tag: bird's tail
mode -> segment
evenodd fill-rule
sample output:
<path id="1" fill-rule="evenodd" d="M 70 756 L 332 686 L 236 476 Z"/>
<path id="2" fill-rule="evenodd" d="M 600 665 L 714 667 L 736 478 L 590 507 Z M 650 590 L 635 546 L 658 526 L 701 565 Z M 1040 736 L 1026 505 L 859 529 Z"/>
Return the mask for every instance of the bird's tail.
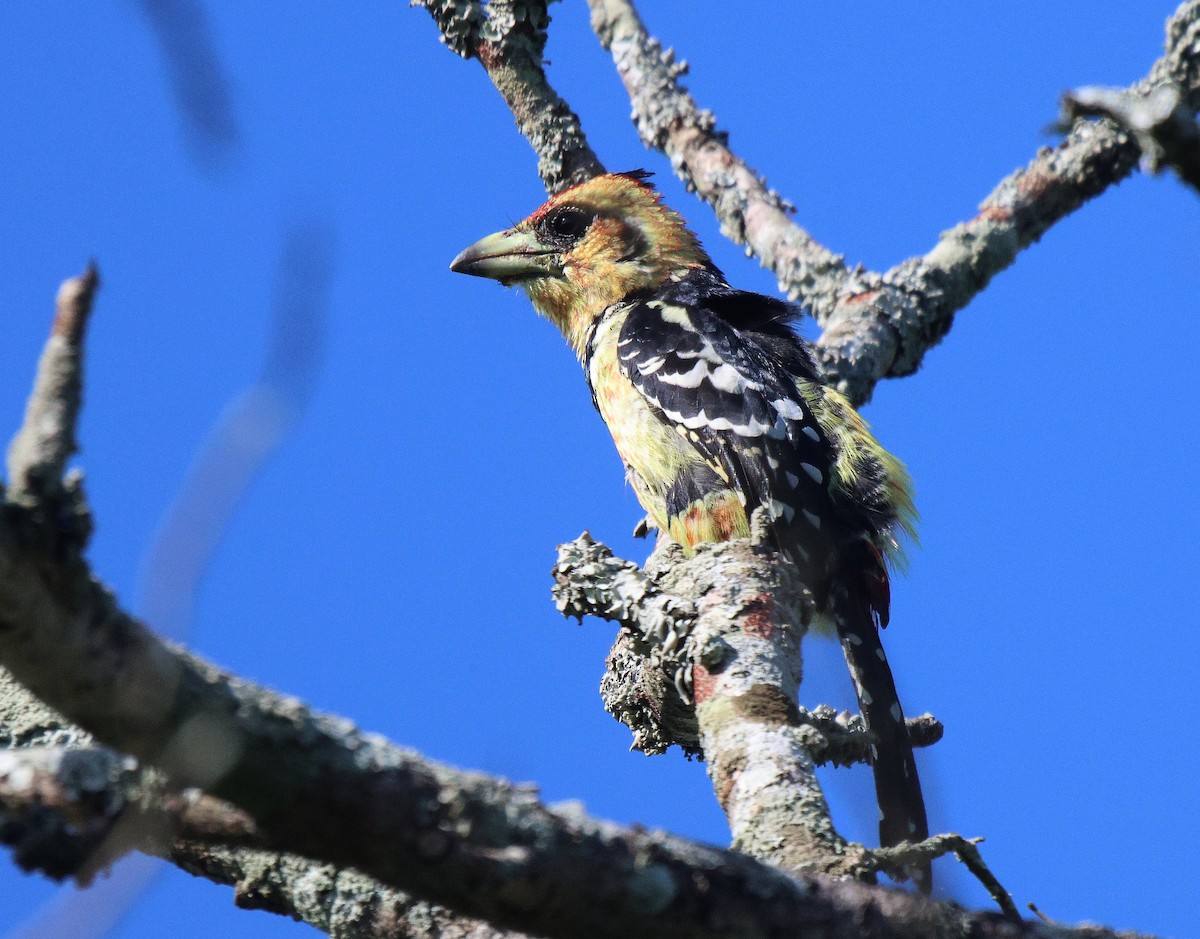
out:
<path id="1" fill-rule="evenodd" d="M 890 667 L 880 641 L 876 610 L 886 617 L 886 571 L 882 571 L 884 596 L 881 604 L 872 603 L 870 591 L 847 589 L 840 584 L 831 591 L 830 601 L 843 651 L 852 677 L 866 728 L 876 738 L 873 771 L 880 816 L 880 843 L 886 847 L 906 842 L 918 842 L 928 838 L 928 826 L 923 796 L 905 720 Z M 920 891 L 927 893 L 933 888 L 930 865 L 926 863 L 909 871 Z"/>

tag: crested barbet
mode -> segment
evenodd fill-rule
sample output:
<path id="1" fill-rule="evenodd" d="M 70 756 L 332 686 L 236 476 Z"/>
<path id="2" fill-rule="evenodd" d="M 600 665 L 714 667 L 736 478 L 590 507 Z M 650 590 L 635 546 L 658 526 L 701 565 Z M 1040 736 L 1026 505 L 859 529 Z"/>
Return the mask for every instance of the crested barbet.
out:
<path id="1" fill-rule="evenodd" d="M 658 529 L 688 551 L 698 543 L 749 537 L 751 513 L 765 509 L 773 539 L 812 592 L 820 617 L 837 629 L 867 727 L 876 739 L 874 766 L 882 845 L 927 838 L 926 813 L 905 720 L 877 630 L 889 620 L 889 562 L 899 559 L 898 535 L 913 535 L 914 512 L 908 475 L 900 462 L 880 446 L 847 399 L 822 381 L 810 345 L 790 327 L 801 311 L 782 300 L 731 288 L 678 213 L 665 206 L 642 172 L 599 176 L 554 196 L 520 224 L 475 242 L 452 261 L 451 270 L 521 287 L 539 312 L 558 327 L 582 363 L 595 405 L 610 431 L 638 499 Z M 927 866 L 921 864 L 913 876 L 926 889 L 930 883 Z"/>

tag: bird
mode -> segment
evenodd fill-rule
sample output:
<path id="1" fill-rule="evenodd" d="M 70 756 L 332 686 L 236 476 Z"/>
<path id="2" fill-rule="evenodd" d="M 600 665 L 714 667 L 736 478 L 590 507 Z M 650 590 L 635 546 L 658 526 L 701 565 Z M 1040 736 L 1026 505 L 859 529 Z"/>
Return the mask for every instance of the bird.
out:
<path id="1" fill-rule="evenodd" d="M 600 175 L 558 193 L 517 225 L 478 240 L 453 259 L 451 271 L 492 279 L 525 291 L 537 311 L 557 327 L 582 363 L 593 402 L 612 435 L 633 490 L 655 527 L 689 553 L 697 544 L 749 537 L 752 513 L 765 510 L 772 539 L 812 593 L 819 616 L 839 636 L 866 726 L 875 740 L 873 765 L 883 846 L 920 842 L 929 836 L 925 806 L 905 720 L 879 632 L 890 616 L 889 566 L 903 563 L 903 539 L 916 539 L 911 480 L 903 464 L 880 445 L 847 399 L 823 380 L 811 345 L 793 329 L 802 312 L 794 303 L 731 287 L 679 213 L 665 204 L 644 170 Z M 933 884 L 927 863 L 910 870 L 917 885 L 927 892 Z"/>

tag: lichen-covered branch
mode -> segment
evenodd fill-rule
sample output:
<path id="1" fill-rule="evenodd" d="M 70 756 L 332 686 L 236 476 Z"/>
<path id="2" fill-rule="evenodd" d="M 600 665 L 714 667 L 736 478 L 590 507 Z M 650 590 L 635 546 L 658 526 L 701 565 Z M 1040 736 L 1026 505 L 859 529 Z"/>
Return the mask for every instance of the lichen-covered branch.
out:
<path id="1" fill-rule="evenodd" d="M 196 790 L 168 792 L 153 773 L 145 773 L 130 759 L 103 747 L 66 746 L 62 747 L 22 747 L 0 751 L 0 838 L 12 848 L 17 863 L 28 870 L 39 870 L 56 879 L 70 876 L 86 886 L 95 872 L 108 866 L 132 849 L 160 854 L 175 837 L 201 842 L 234 846 L 258 843 L 252 820 L 243 813 Z"/>
<path id="2" fill-rule="evenodd" d="M 873 871 L 861 846 L 848 844 L 835 830 L 799 720 L 796 702 L 802 671 L 800 644 L 811 616 L 813 602 L 791 567 L 772 553 L 756 551 L 747 541 L 702 546 L 687 560 L 669 546 L 648 562 L 656 578 L 668 592 L 695 599 L 698 616 L 689 637 L 693 653 L 693 692 L 700 744 L 716 794 L 730 824 L 733 848 L 783 868 L 871 878 Z"/>
<path id="3" fill-rule="evenodd" d="M 691 558 L 670 541 L 662 540 L 642 571 L 585 534 L 562 546 L 554 569 L 556 606 L 567 616 L 593 615 L 622 624 L 602 690 L 608 709 L 634 730 L 636 747 L 659 753 L 675 741 L 706 760 L 718 799 L 729 821 L 735 849 L 788 870 L 811 870 L 872 881 L 877 871 L 905 880 L 910 865 L 953 853 L 979 878 L 1009 919 L 1020 920 L 1014 902 L 981 859 L 973 843 L 957 835 L 941 835 L 897 849 L 868 850 L 837 835 L 815 773 L 814 749 L 827 759 L 867 757 L 871 739 L 859 716 L 839 715 L 826 706 L 806 713 L 795 704 L 801 673 L 800 642 L 811 611 L 811 601 L 792 568 L 762 546 L 761 518 L 755 517 L 755 540 L 699 545 Z M 927 715 L 909 722 L 918 744 L 940 740 L 942 725 Z M 686 744 L 673 735 L 689 733 Z M 690 725 L 680 715 L 691 712 Z M 634 706 L 612 704 L 634 700 Z M 670 711 L 661 703 L 674 700 Z"/>
<path id="4" fill-rule="evenodd" d="M 355 871 L 265 849 L 233 846 L 265 842 L 246 815 L 195 790 L 177 794 L 163 789 L 152 773 L 148 785 L 134 761 L 94 745 L 90 736 L 38 701 L 0 667 L 0 765 L 18 768 L 17 773 L 0 771 L 0 841 L 8 845 L 19 865 L 57 879 L 70 877 L 81 883 L 125 850 L 134 849 L 162 857 L 194 875 L 235 888 L 234 900 L 239 906 L 283 915 L 306 923 L 338 939 L 522 939 L 522 934 L 505 931 L 387 887 Z M 137 822 L 122 824 L 122 811 L 132 803 Z M 59 770 L 45 772 L 55 762 Z"/>
<path id="5" fill-rule="evenodd" d="M 650 754 L 661 754 L 674 745 L 690 755 L 702 754 L 692 692 L 693 633 L 698 614 L 693 600 L 664 591 L 663 585 L 632 562 L 616 558 L 607 547 L 596 542 L 586 532 L 577 539 L 559 546 L 553 594 L 557 608 L 566 616 L 581 618 L 590 615 L 618 623 L 625 628 L 619 633 L 609 657 L 600 692 L 606 708 L 633 732 L 633 749 Z M 820 705 L 810 711 L 796 706 L 795 722 L 815 763 L 841 766 L 869 762 L 874 736 L 863 727 L 862 716 Z M 930 714 L 906 719 L 913 747 L 928 747 L 942 739 L 943 725 Z"/>
<path id="6" fill-rule="evenodd" d="M 676 174 L 713 208 L 725 235 L 738 244 L 743 244 L 777 275 L 781 288 L 793 299 L 801 299 L 807 304 L 832 305 L 849 273 L 842 256 L 831 252 L 791 219 L 793 207 L 767 185 L 766 181 L 729 148 L 727 134 L 717 129 L 714 114 L 701 108 L 679 81 L 688 66 L 648 33 L 630 0 L 589 0 L 592 26 L 602 45 L 611 53 L 616 69 L 631 99 L 634 125 L 645 145 L 667 155 Z"/>
<path id="7" fill-rule="evenodd" d="M 1141 153 L 1141 167 L 1147 172 L 1156 173 L 1166 166 L 1173 168 L 1184 182 L 1200 191 L 1200 127 L 1191 108 L 1186 106 L 1179 88 L 1171 83 L 1155 88 L 1149 95 L 1139 96 L 1126 89 L 1088 86 L 1064 95 L 1062 103 L 1063 122 L 1069 126 L 1080 118 L 1099 117 L 1112 121 L 1135 138 Z"/>
<path id="8" fill-rule="evenodd" d="M 74 432 L 82 401 L 82 343 L 99 278 L 96 268 L 90 265 L 84 273 L 63 283 L 58 294 L 51 336 L 45 346 L 37 372 L 38 384 L 30 398 L 21 431 L 12 440 L 8 453 L 8 499 L 19 504 L 32 504 L 48 493 L 61 493 L 65 464 L 77 449 Z"/>
<path id="9" fill-rule="evenodd" d="M 320 864 L 298 856 L 246 849 L 232 849 L 179 840 L 166 853 L 166 857 L 182 869 L 213 882 L 235 887 L 235 902 L 240 908 L 266 911 L 302 921 L 336 939 L 523 939 L 524 934 L 499 929 L 479 920 L 458 916 L 443 908 L 388 888 L 352 869 Z"/>
<path id="10" fill-rule="evenodd" d="M 413 0 L 413 5 L 424 7 L 435 20 L 443 42 L 459 56 L 478 60 L 512 112 L 519 130 L 532 145 L 538 158 L 538 172 L 548 192 L 553 194 L 606 171 L 587 143 L 579 119 L 547 81 L 542 61 L 549 18 L 546 0 L 491 0 L 488 4 L 471 0 Z"/>
<path id="11" fill-rule="evenodd" d="M 102 747 L 23 747 L 0 751 L 0 840 L 10 848 L 19 867 L 57 879 L 72 878 L 83 885 L 130 849 L 171 860 L 183 869 L 217 883 L 235 886 L 235 903 L 301 920 L 339 939 L 449 939 L 456 936 L 473 939 L 520 939 L 519 935 L 494 928 L 385 887 L 357 872 L 248 846 L 260 840 L 247 815 L 193 789 L 180 794 L 164 791 L 151 774 L 144 774 L 134 762 Z"/>
<path id="12" fill-rule="evenodd" d="M 795 705 L 801 670 L 800 644 L 811 610 L 811 601 L 789 566 L 757 553 L 745 542 L 703 546 L 692 559 L 664 540 L 644 571 L 616 557 L 586 534 L 561 548 L 555 571 L 555 604 L 568 616 L 594 612 L 634 629 L 651 667 L 675 676 L 672 683 L 682 704 L 693 703 L 698 749 L 703 753 L 717 796 L 729 820 L 735 849 L 786 869 L 870 877 L 861 847 L 850 845 L 835 832 Z"/>

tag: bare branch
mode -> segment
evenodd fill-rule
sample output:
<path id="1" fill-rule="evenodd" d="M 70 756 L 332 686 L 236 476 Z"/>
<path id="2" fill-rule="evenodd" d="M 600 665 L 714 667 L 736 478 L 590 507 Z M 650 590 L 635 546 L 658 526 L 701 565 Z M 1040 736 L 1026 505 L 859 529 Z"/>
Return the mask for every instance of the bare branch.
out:
<path id="1" fill-rule="evenodd" d="M 84 273 L 63 283 L 58 294 L 51 336 L 44 349 L 22 427 L 11 443 L 8 452 L 9 499 L 27 506 L 47 495 L 59 496 L 63 490 L 63 472 L 70 457 L 76 452 L 75 427 L 82 404 L 82 348 L 94 296 L 100 282 L 95 265 L 90 264 Z"/>
<path id="2" fill-rule="evenodd" d="M 688 68 L 648 33 L 630 0 L 589 0 L 592 26 L 603 46 L 610 52 L 633 105 L 633 121 L 644 144 L 667 155 L 676 174 L 714 209 L 724 234 L 736 243 L 743 244 L 776 274 L 782 291 L 810 306 L 832 306 L 849 274 L 843 258 L 827 249 L 791 220 L 792 206 L 767 186 L 766 181 L 729 148 L 727 134 L 717 130 L 714 114 L 700 108 L 678 80 Z"/>
<path id="3" fill-rule="evenodd" d="M 1200 127 L 1190 109 L 1184 105 L 1181 92 L 1175 85 L 1163 85 L 1147 96 L 1140 97 L 1125 89 L 1098 87 L 1085 87 L 1064 95 L 1062 103 L 1063 120 L 1068 126 L 1079 118 L 1100 117 L 1109 119 L 1134 136 L 1141 151 L 1141 167 L 1145 172 L 1156 173 L 1164 166 L 1172 167 L 1184 182 L 1200 191 Z"/>
<path id="4" fill-rule="evenodd" d="M 549 21 L 545 0 L 494 0 L 486 4 L 472 0 L 412 0 L 413 5 L 425 7 L 436 22 L 443 42 L 460 57 L 478 59 L 513 114 L 520 132 L 529 140 L 538 157 L 538 172 L 548 192 L 553 194 L 606 171 L 586 141 L 578 117 L 548 83 L 543 66 L 543 53 Z"/>
<path id="5" fill-rule="evenodd" d="M 944 233 L 930 253 L 906 260 L 885 273 L 846 269 L 842 259 L 816 243 L 786 217 L 786 204 L 730 151 L 711 114 L 701 110 L 676 80 L 683 70 L 645 30 L 630 0 L 589 0 L 595 31 L 611 54 L 634 104 L 634 120 L 644 141 L 669 156 L 676 173 L 713 205 L 728 237 L 749 247 L 777 276 L 782 290 L 805 305 L 825 329 L 817 346 L 829 378 L 857 404 L 868 400 L 878 379 L 911 374 L 951 327 L 954 316 L 1021 252 L 1061 219 L 1132 172 L 1137 163 L 1138 145 L 1111 125 L 1079 123 L 1059 147 L 1042 151 L 1024 168 L 1008 176 L 982 204 L 976 216 Z M 1200 57 L 1196 53 L 1200 0 L 1187 0 L 1167 24 L 1167 53 L 1129 93 L 1141 100 L 1169 81 L 1181 88 L 1177 116 L 1192 117 L 1200 104 Z"/>

